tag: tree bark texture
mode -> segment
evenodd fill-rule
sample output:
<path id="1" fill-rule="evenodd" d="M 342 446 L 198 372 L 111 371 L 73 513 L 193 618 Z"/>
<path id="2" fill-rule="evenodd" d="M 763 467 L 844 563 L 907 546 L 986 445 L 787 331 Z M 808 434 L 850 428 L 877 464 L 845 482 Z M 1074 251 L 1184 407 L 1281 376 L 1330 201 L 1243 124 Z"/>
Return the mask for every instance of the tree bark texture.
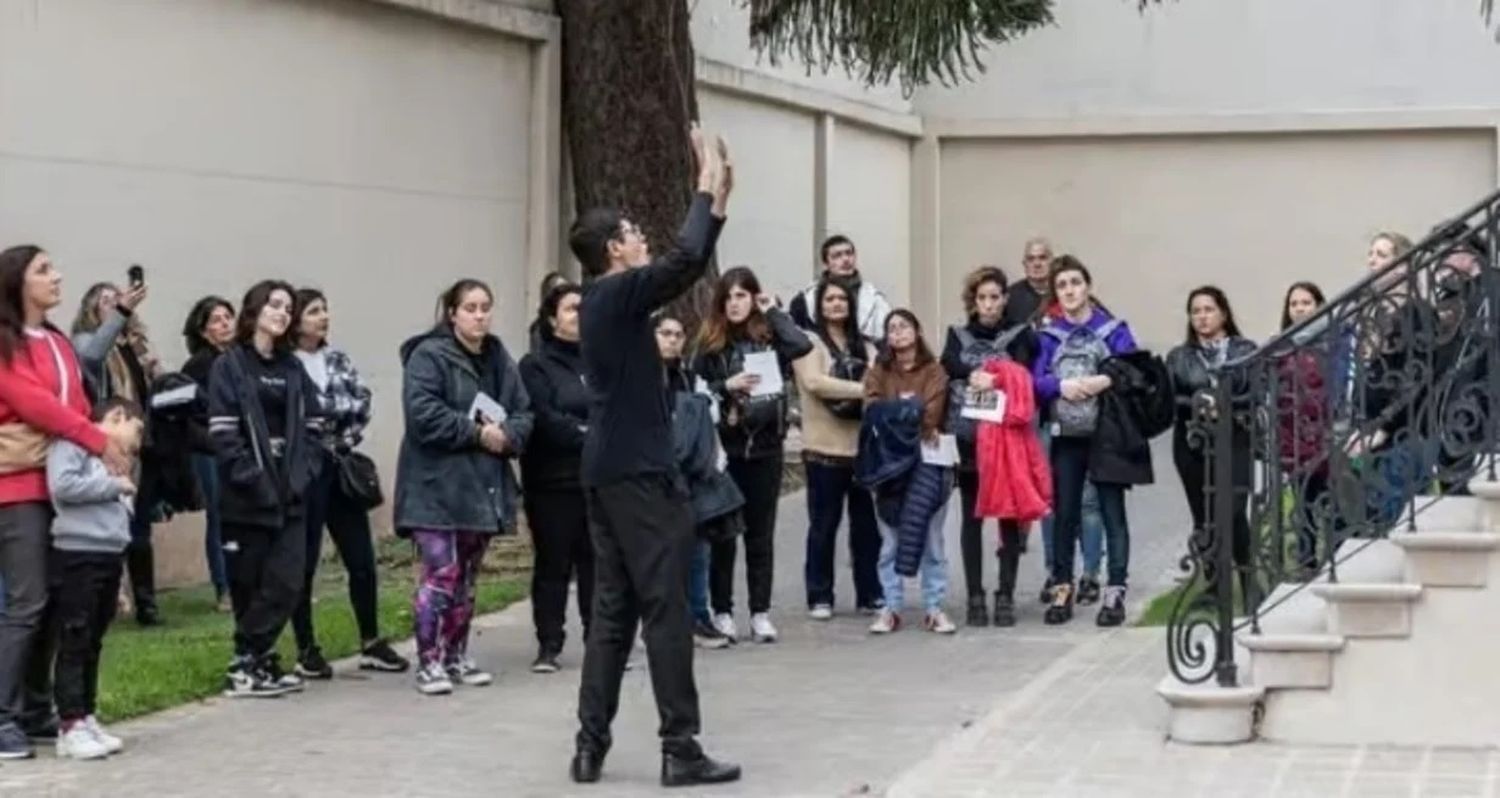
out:
<path id="1" fill-rule="evenodd" d="M 693 50 L 690 34 L 690 12 L 686 0 L 556 0 L 563 27 L 563 122 L 571 164 L 577 213 L 598 206 L 616 206 L 643 229 L 655 252 L 670 247 L 688 206 L 696 178 L 688 127 L 697 117 Z M 710 300 L 711 285 L 705 279 L 672 307 L 692 335 Z"/>

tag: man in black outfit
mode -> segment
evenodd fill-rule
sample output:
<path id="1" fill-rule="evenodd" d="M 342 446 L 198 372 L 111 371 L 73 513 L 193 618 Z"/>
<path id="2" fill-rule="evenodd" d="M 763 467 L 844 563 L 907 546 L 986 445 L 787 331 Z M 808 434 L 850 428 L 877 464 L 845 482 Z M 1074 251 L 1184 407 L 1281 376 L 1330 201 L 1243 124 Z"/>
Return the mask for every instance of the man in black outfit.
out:
<path id="1" fill-rule="evenodd" d="M 691 134 L 698 167 L 696 193 L 673 250 L 653 260 L 641 231 L 616 209 L 594 209 L 581 215 L 570 232 L 570 247 L 593 282 L 585 289 L 579 313 L 585 376 L 592 394 L 581 472 L 595 557 L 595 594 L 579 696 L 580 729 L 570 775 L 578 783 L 598 782 L 611 741 L 610 725 L 618 709 L 621 680 L 640 619 L 659 716 L 663 752 L 661 780 L 665 787 L 729 782 L 740 778 L 740 768 L 707 757 L 694 739 L 700 730 L 698 699 L 693 674 L 693 639 L 686 590 L 696 533 L 686 490 L 673 458 L 670 401 L 650 313 L 684 293 L 705 273 L 721 229 L 732 184 L 731 167 L 722 140 L 709 141 L 695 128 Z"/>
<path id="2" fill-rule="evenodd" d="M 1037 237 L 1026 241 L 1023 253 L 1023 276 L 1015 281 L 1009 288 L 1007 301 L 1002 316 L 1002 327 L 1008 328 L 1017 324 L 1030 324 L 1040 305 L 1051 295 L 1050 276 L 1053 257 L 1051 246 L 1046 238 Z"/>

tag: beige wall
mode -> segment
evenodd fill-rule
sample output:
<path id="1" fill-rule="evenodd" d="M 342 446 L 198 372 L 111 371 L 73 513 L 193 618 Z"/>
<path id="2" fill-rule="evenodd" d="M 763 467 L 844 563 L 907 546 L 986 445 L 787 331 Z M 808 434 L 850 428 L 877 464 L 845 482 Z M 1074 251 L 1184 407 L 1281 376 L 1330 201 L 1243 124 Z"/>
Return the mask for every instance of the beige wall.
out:
<path id="1" fill-rule="evenodd" d="M 910 282 L 913 270 L 921 271 L 921 264 L 911 264 L 910 217 L 911 144 L 907 138 L 851 124 L 837 126 L 832 135 L 830 178 L 828 193 L 828 232 L 847 234 L 857 243 L 862 273 L 877 284 L 896 308 L 910 300 Z"/>
<path id="2" fill-rule="evenodd" d="M 1274 331 L 1285 286 L 1298 279 L 1312 279 L 1333 293 L 1359 278 L 1368 236 L 1386 227 L 1418 236 L 1496 185 L 1494 133 L 1419 131 L 1406 133 L 1348 133 L 1051 139 L 956 139 L 943 142 L 940 169 L 941 269 L 938 293 L 945 318 L 959 315 L 958 283 L 964 272 L 987 260 L 1017 271 L 1023 240 L 1038 232 L 1051 236 L 1059 251 L 1074 253 L 1091 267 L 1101 299 L 1129 320 L 1140 338 L 1159 347 L 1180 340 L 1185 294 L 1199 283 L 1216 283 L 1227 291 L 1246 335 L 1262 338 Z"/>
<path id="3" fill-rule="evenodd" d="M 326 289 L 334 312 L 334 340 L 349 351 L 375 391 L 370 449 L 388 472 L 400 435 L 398 343 L 430 322 L 434 297 L 450 281 L 469 274 L 490 280 L 498 290 L 497 330 L 510 342 L 523 341 L 528 202 L 529 49 L 522 40 L 358 0 L 132 0 L 0 0 L 0 242 L 34 241 L 52 250 L 65 276 L 65 304 L 53 321 L 70 324 L 78 298 L 91 281 L 122 278 L 129 262 L 145 264 L 153 292 L 143 312 L 168 365 L 180 364 L 184 354 L 178 331 L 191 302 L 205 293 L 222 293 L 236 302 L 253 279 L 274 276 Z M 196 517 L 166 537 L 196 537 Z M 195 567 L 202 554 L 181 561 Z"/>

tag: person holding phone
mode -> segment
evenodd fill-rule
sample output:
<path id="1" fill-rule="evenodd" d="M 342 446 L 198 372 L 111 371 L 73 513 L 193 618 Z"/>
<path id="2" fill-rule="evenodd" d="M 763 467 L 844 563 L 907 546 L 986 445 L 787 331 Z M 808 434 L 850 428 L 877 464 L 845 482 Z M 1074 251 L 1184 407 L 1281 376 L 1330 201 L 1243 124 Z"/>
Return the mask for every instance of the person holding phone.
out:
<path id="1" fill-rule="evenodd" d="M 501 340 L 490 332 L 494 295 L 485 283 L 465 278 L 440 295 L 436 327 L 402 344 L 404 432 L 397 467 L 393 515 L 398 535 L 412 540 L 421 560 L 421 579 L 413 600 L 418 661 L 416 689 L 425 695 L 451 694 L 456 683 L 471 686 L 488 686 L 494 677 L 469 658 L 467 648 L 479 569 L 491 536 L 514 531 L 519 490 L 512 463 L 524 452 L 534 426 L 531 405 L 517 366 Z"/>

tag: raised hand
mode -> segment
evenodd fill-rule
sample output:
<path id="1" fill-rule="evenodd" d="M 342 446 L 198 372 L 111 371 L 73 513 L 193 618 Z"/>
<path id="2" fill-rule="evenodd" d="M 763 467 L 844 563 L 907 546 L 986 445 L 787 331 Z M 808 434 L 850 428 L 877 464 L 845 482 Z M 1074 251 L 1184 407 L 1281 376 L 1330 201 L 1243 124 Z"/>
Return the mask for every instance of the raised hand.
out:
<path id="1" fill-rule="evenodd" d="M 734 181 L 734 166 L 725 140 L 721 137 L 716 137 L 717 150 L 721 167 L 721 173 L 714 196 L 713 211 L 714 215 L 722 218 L 726 213 L 728 200 L 732 192 Z"/>

